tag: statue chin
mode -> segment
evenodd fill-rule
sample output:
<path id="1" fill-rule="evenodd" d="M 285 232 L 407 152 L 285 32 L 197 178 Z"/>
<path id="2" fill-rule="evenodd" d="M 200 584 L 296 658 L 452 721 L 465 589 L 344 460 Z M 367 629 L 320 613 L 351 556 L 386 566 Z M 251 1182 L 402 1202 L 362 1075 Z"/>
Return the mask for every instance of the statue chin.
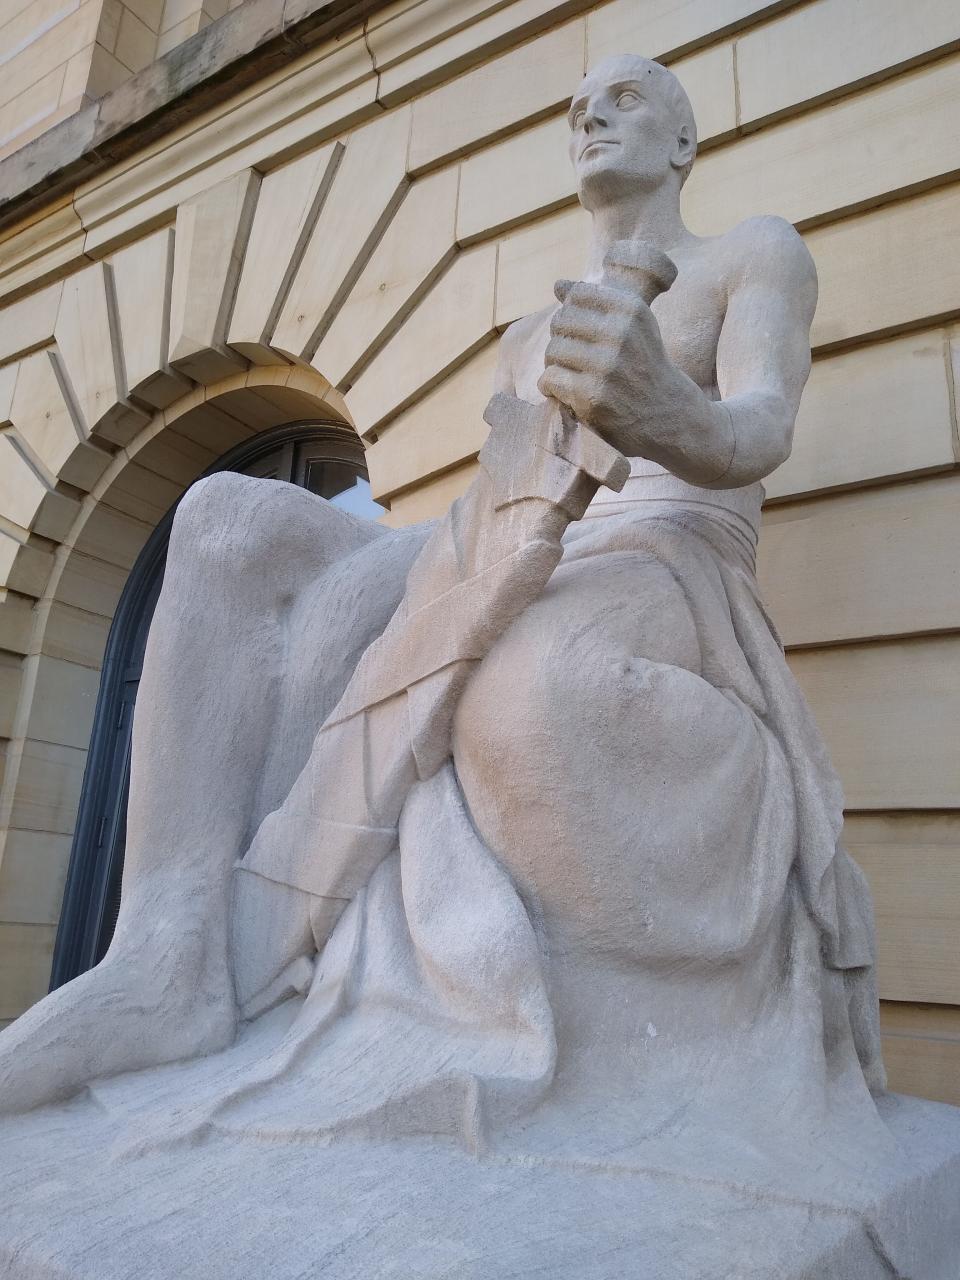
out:
<path id="1" fill-rule="evenodd" d="M 629 218 L 630 210 L 644 194 L 659 192 L 674 171 L 670 165 L 659 168 L 646 164 L 627 167 L 612 147 L 607 151 L 596 153 L 578 162 L 576 172 L 578 196 L 581 206 L 589 212 L 596 213 L 602 210 L 620 210 Z"/>
<path id="2" fill-rule="evenodd" d="M 602 209 L 615 209 L 623 226 L 622 236 L 631 233 L 635 226 L 642 225 L 648 199 L 653 195 L 666 204 L 674 200 L 679 189 L 678 172 L 661 138 L 638 138 L 627 135 L 621 139 L 595 142 L 573 160 L 579 200 L 583 208 L 592 213 Z"/>

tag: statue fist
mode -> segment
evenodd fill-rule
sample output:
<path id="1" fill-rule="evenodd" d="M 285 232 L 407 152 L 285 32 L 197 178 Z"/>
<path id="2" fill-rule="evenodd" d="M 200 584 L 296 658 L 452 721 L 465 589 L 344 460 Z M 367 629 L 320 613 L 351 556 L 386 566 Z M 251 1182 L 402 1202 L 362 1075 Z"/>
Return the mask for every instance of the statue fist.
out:
<path id="1" fill-rule="evenodd" d="M 605 280 L 598 283 L 559 281 L 555 291 L 562 305 L 550 324 L 551 337 L 545 352 L 545 370 L 538 383 L 542 395 L 555 398 L 626 456 L 643 455 L 641 425 L 648 402 L 659 399 L 671 368 L 654 315 L 638 291 L 615 287 Z"/>

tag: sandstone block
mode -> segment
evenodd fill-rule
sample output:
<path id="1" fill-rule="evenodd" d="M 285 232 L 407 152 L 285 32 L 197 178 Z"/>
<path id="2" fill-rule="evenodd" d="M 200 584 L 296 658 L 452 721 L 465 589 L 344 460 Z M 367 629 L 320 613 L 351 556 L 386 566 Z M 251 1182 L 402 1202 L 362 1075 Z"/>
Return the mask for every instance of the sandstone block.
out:
<path id="1" fill-rule="evenodd" d="M 943 330 L 932 329 L 828 356 L 815 361 L 800 405 L 791 457 L 764 482 L 768 499 L 812 493 L 822 489 L 953 466 L 954 456 L 950 390 L 945 368 Z"/>
<path id="2" fill-rule="evenodd" d="M 849 810 L 947 809 L 960 807 L 960 777 L 956 768 L 955 728 L 960 710 L 960 644 L 955 637 L 935 637 L 870 644 L 849 644 L 832 648 L 801 650 L 789 654 L 789 664 L 806 695 L 842 782 Z"/>
<path id="3" fill-rule="evenodd" d="M 96 263 L 69 277 L 64 284 L 54 335 L 73 396 L 77 403 L 86 433 L 110 443 L 125 445 L 146 422 L 146 414 L 126 400 L 126 389 L 117 377 L 122 370 L 115 347 L 119 340 L 115 318 L 112 284 L 106 264 Z"/>
<path id="4" fill-rule="evenodd" d="M 10 764 L 16 771 L 16 785 L 9 812 L 4 814 L 5 825 L 22 829 L 59 833 L 70 836 L 74 829 L 86 756 L 86 750 L 40 742 L 22 741 L 12 749 Z"/>
<path id="5" fill-rule="evenodd" d="M 871 0 L 868 28 L 863 28 L 863 11 L 843 0 L 818 0 L 813 4 L 801 6 L 740 37 L 737 50 L 742 122 L 753 122 L 779 113 L 786 109 L 831 95 L 860 81 L 885 73 L 956 41 L 958 33 L 955 7 L 950 0 L 920 0 L 915 6 L 905 6 L 896 0 Z"/>
<path id="6" fill-rule="evenodd" d="M 242 359 L 226 347 L 224 339 L 244 249 L 251 224 L 260 176 L 245 170 L 183 204 L 178 208 L 170 313 L 170 362 L 174 368 L 201 383 L 211 382 L 244 367 Z"/>
<path id="7" fill-rule="evenodd" d="M 0 864 L 0 900 L 3 904 L 5 918 L 21 923 L 56 926 L 59 920 L 63 890 L 69 860 L 71 843 L 70 837 L 48 832 L 12 830 L 7 832 Z"/>
<path id="8" fill-rule="evenodd" d="M 85 439 L 83 429 L 78 420 L 78 412 L 64 395 L 66 381 L 57 353 L 41 350 L 21 361 L 10 412 L 12 421 L 27 446 L 52 476 L 84 489 L 90 489 L 109 463 L 111 455 Z"/>
<path id="9" fill-rule="evenodd" d="M 758 21 L 782 6 L 769 0 L 655 0 L 639 5 L 633 0 L 614 0 L 591 9 L 587 17 L 588 66 L 611 54 L 633 51 L 655 59 L 673 58 L 711 37 L 731 33 Z"/>
<path id="10" fill-rule="evenodd" d="M 400 490 L 408 489 L 475 457 L 484 443 L 489 430 L 482 414 L 491 396 L 499 346 L 492 341 L 464 364 L 455 370 L 409 409 L 393 418 L 389 426 L 365 452 L 373 495 L 378 501 Z"/>
<path id="11" fill-rule="evenodd" d="M 491 337 L 494 326 L 494 295 L 496 275 L 496 245 L 483 245 L 460 254 L 391 340 L 365 370 L 345 398 L 358 431 L 364 435 L 426 391 Z"/>
<path id="12" fill-rule="evenodd" d="M 584 70 L 584 23 L 582 19 L 570 22 L 528 44 L 503 55 L 418 98 L 413 105 L 408 167 L 413 174 L 465 152 L 562 107 L 569 101 L 570 86 L 577 83 Z"/>
<path id="13" fill-rule="evenodd" d="M 960 1005 L 960 965 L 955 941 L 960 930 L 960 816 L 941 814 L 908 814 L 900 815 L 850 815 L 844 826 L 844 843 L 870 880 L 877 920 L 878 976 L 881 999 Z"/>
<path id="14" fill-rule="evenodd" d="M 310 153 L 266 176 L 262 183 L 249 241 L 244 259 L 227 339 L 228 343 L 244 357 L 258 363 L 273 364 L 278 357 L 268 344 L 294 275 L 300 263 L 343 155 L 343 144 L 335 144 Z"/>
<path id="15" fill-rule="evenodd" d="M 371 349 L 377 349 L 390 334 L 400 328 L 409 311 L 451 259 L 455 251 L 456 236 L 455 221 L 458 202 L 458 174 L 455 168 L 419 180 L 410 188 L 338 312 L 313 357 L 312 363 L 333 385 L 350 384 Z"/>
<path id="16" fill-rule="evenodd" d="M 684 189 L 684 210 L 692 228 L 700 234 L 718 234 L 760 209 L 798 223 L 817 221 L 876 202 L 879 198 L 954 172 L 960 165 L 960 56 L 954 56 L 737 140 L 734 144 L 700 156 Z"/>
<path id="17" fill-rule="evenodd" d="M 960 289 L 960 260 L 945 249 L 960 237 L 960 187 L 954 185 L 807 232 L 805 239 L 816 262 L 820 279 L 820 297 L 812 335 L 813 345 L 822 347 L 872 333 L 878 334 L 956 311 Z"/>
<path id="18" fill-rule="evenodd" d="M 56 928 L 51 925 L 18 924 L 0 922 L 0 1018 L 15 1018 L 45 993 L 48 985 Z"/>
<path id="19" fill-rule="evenodd" d="M 766 600 L 787 646 L 818 644 L 840 640 L 960 629 L 960 573 L 956 572 L 955 533 L 960 515 L 960 473 L 915 482 L 853 491 L 802 502 L 775 506 L 766 512 L 759 554 L 758 574 Z"/>
<path id="20" fill-rule="evenodd" d="M 333 185 L 313 229 L 270 341 L 271 346 L 296 360 L 310 361 L 337 309 L 396 210 L 405 189 L 405 148 L 410 126 L 409 110 L 400 108 L 349 136 Z"/>
<path id="21" fill-rule="evenodd" d="M 87 748 L 100 683 L 99 670 L 40 654 L 24 658 L 24 680 L 34 684 L 35 692 L 30 702 L 26 724 L 26 736 L 33 741 L 83 749 Z"/>
<path id="22" fill-rule="evenodd" d="M 172 228 L 164 228 L 116 252 L 109 260 L 116 306 L 117 326 L 126 385 L 130 394 L 154 408 L 162 409 L 188 390 L 191 384 L 186 378 L 169 367 L 169 316 L 173 265 L 174 234 Z"/>

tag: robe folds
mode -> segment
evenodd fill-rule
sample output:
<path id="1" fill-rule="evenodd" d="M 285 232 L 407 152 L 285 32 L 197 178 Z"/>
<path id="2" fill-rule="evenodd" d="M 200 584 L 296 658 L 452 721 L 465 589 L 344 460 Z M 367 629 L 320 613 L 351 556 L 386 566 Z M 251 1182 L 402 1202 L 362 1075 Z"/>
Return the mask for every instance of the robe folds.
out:
<path id="1" fill-rule="evenodd" d="M 758 594 L 753 565 L 760 486 L 724 497 L 672 480 L 628 486 L 623 501 L 588 506 L 602 480 L 625 477 L 603 445 L 591 452 L 551 406 L 526 407 L 523 436 L 495 397 L 480 478 L 425 539 L 395 617 L 366 651 L 283 805 L 265 820 L 235 874 L 261 876 L 312 896 L 319 957 L 297 984 L 305 994 L 294 1019 L 258 1059 L 212 1074 L 176 1125 L 183 1132 L 209 1123 L 280 1136 L 427 1133 L 453 1135 L 471 1149 L 549 1095 L 557 1057 L 546 964 L 536 922 L 501 851 L 487 847 L 465 794 L 454 744 L 457 707 L 482 674 L 484 657 L 536 601 L 559 566 L 627 552 L 669 576 L 681 595 L 700 650 L 697 675 L 660 663 L 633 715 L 656 722 L 662 756 L 675 755 L 675 703 L 712 717 L 718 696 L 732 727 L 720 760 L 693 765 L 689 803 L 677 783 L 663 799 L 645 795 L 639 772 L 634 805 L 657 831 L 643 886 L 655 905 L 653 925 L 636 946 L 638 971 L 658 1012 L 680 1001 L 695 1012 L 673 1031 L 651 1016 L 662 1032 L 649 1043 L 649 1115 L 669 1118 L 686 1090 L 689 1132 L 726 1115 L 747 1128 L 829 1130 L 840 1104 L 872 1127 L 876 1116 L 868 1089 L 883 1087 L 874 978 L 872 909 L 863 876 L 838 844 L 843 808 L 838 780 Z M 709 862 L 690 834 L 719 823 Z M 505 688 L 489 700 L 494 721 L 512 692 Z M 565 716 L 563 692 L 551 697 L 550 714 Z M 769 1072 L 769 1054 L 786 1054 L 781 1070 Z M 599 740 L 589 746 L 601 756 L 615 745 Z M 519 670 L 514 698 L 531 682 Z M 746 990 L 746 1012 L 730 1012 Z M 529 786 L 556 784 L 535 774 Z M 556 688 L 574 676 L 560 669 Z"/>

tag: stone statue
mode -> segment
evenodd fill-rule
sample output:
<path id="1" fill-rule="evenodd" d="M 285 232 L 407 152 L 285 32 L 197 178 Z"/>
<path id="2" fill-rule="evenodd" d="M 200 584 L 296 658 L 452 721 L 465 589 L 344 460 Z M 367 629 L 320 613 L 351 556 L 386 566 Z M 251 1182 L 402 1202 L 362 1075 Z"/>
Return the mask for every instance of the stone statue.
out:
<path id="1" fill-rule="evenodd" d="M 605 60 L 584 79 L 569 108 L 571 162 L 594 229 L 584 279 L 557 283 L 557 304 L 506 333 L 478 479 L 440 523 L 394 532 L 361 523 L 294 487 L 222 473 L 196 484 L 179 507 L 137 704 L 122 908 L 113 945 L 100 966 L 49 996 L 0 1036 L 0 1133 L 18 1168 L 44 1169 L 30 1185 L 1 1167 L 0 1273 L 17 1277 L 218 1275 L 680 1277 L 947 1276 L 960 1244 L 960 1118 L 952 1109 L 886 1095 L 879 1046 L 872 913 L 863 877 L 838 844 L 843 808 L 838 782 L 758 596 L 753 568 L 763 479 L 787 457 L 809 359 L 817 277 L 802 240 L 780 218 L 754 217 L 723 236 L 701 240 L 683 226 L 679 193 L 696 155 L 696 127 L 685 91 L 663 66 L 634 56 Z M 171 1212 L 180 1238 L 173 1259 L 157 1254 Z M 100 1242 L 94 1272 L 79 1240 Z"/>

